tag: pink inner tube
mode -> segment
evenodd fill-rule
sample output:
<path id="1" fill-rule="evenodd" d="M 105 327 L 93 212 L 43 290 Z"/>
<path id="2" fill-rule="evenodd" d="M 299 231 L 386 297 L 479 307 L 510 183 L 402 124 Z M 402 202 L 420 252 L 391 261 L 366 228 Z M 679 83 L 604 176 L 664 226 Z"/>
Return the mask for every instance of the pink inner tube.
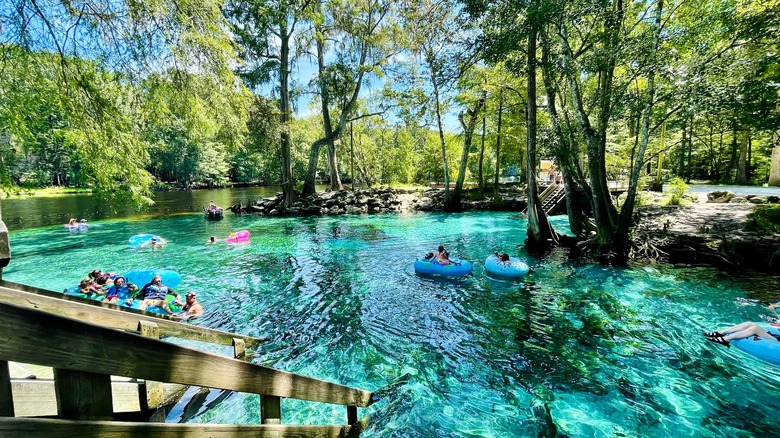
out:
<path id="1" fill-rule="evenodd" d="M 229 237 L 225 239 L 226 242 L 231 243 L 245 242 L 249 240 L 250 234 L 251 233 L 247 230 L 242 230 L 237 232 Z"/>

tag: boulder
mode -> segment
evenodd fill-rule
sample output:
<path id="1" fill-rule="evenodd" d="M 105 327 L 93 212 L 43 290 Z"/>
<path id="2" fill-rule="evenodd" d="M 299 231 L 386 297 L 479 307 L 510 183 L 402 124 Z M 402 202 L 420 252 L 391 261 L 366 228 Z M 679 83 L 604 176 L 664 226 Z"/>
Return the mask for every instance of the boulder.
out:
<path id="1" fill-rule="evenodd" d="M 748 201 L 753 204 L 764 204 L 765 202 L 764 198 L 760 197 L 751 197 L 753 198 L 748 198 Z"/>
<path id="2" fill-rule="evenodd" d="M 727 203 L 732 200 L 735 196 L 734 192 L 726 191 L 715 191 L 707 194 L 707 203 Z"/>

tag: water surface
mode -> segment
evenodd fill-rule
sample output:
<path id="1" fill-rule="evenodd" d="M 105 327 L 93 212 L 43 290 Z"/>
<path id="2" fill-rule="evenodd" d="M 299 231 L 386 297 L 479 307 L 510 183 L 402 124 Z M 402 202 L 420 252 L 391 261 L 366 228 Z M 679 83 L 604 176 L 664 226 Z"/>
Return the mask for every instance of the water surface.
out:
<path id="1" fill-rule="evenodd" d="M 85 233 L 68 233 L 60 225 L 11 232 L 13 259 L 2 275 L 8 280 L 56 290 L 75 284 L 82 275 L 95 268 L 117 272 L 150 268 L 177 270 L 183 278 L 179 291 L 196 290 L 208 314 L 199 324 L 271 339 L 255 353 L 254 362 L 374 391 L 383 390 L 383 399 L 358 414 L 371 418 L 367 437 L 534 437 L 545 428 L 545 405 L 558 432 L 566 436 L 777 436 L 780 431 L 780 370 L 743 353 L 706 342 L 700 333 L 745 320 L 767 320 L 770 316 L 759 301 L 778 299 L 775 278 L 734 277 L 714 270 L 655 267 L 612 268 L 572 262 L 564 250 L 556 250 L 542 259 L 531 257 L 518 245 L 525 238 L 525 218 L 511 213 L 473 212 L 458 215 L 432 214 L 283 218 L 228 215 L 222 222 L 207 222 L 198 213 L 98 221 Z M 178 407 L 167 418 L 172 422 L 258 423 L 258 396 L 213 393 L 205 400 Z M 475 261 L 474 275 L 460 281 L 416 277 L 411 262 L 443 243 L 454 256 Z M 309 424 L 344 423 L 347 411 L 339 406 L 282 400 L 283 422 Z M 486 277 L 481 261 L 495 250 L 526 258 L 536 271 L 518 283 Z M 138 233 L 157 233 L 171 242 L 162 251 L 131 251 L 126 239 Z M 205 245 L 208 236 L 226 237 L 230 231 L 249 229 L 252 243 Z M 196 346 L 228 355 L 227 347 Z M 563 231 L 566 218 L 554 217 L 553 224 Z"/>

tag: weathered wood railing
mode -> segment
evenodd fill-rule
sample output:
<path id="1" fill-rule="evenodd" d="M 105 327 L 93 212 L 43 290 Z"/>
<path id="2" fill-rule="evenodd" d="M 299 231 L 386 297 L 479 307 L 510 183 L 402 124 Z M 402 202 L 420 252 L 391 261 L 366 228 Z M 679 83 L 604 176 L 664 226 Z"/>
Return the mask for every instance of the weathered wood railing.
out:
<path id="1" fill-rule="evenodd" d="M 40 311 L 0 302 L 0 417 L 0 437 L 32 432 L 37 436 L 104 436 L 123 434 L 136 434 L 179 437 L 223 434 L 257 436 L 341 437 L 358 435 L 365 425 L 358 418 L 357 407 L 368 407 L 373 401 L 371 392 L 183 347 L 142 336 Z M 154 382 L 171 382 L 261 395 L 260 425 L 234 425 L 135 423 L 112 421 L 110 375 L 132 377 Z M 13 405 L 7 361 L 35 364 L 54 367 L 58 412 L 58 419 L 13 418 Z M 347 412 L 347 425 L 281 425 L 282 414 L 280 401 L 282 397 L 344 405 Z M 144 335 L 156 337 L 155 322 L 142 322 L 140 330 Z M 243 340 L 236 340 L 236 356 L 243 350 Z"/>
<path id="2" fill-rule="evenodd" d="M 159 315 L 148 314 L 135 309 L 131 309 L 121 306 L 80 298 L 25 285 L 0 280 L 0 301 L 21 306 L 38 309 L 102 326 L 136 332 L 139 320 L 153 322 L 159 326 L 161 335 L 176 337 L 232 346 L 235 338 L 243 340 L 247 348 L 252 348 L 262 343 L 262 339 L 181 323 Z"/>

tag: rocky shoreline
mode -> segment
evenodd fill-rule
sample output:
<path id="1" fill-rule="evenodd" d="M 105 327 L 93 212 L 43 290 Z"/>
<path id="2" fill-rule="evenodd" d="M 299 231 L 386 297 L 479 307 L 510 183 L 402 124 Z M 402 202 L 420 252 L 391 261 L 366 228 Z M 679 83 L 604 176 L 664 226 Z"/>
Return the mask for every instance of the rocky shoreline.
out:
<path id="1" fill-rule="evenodd" d="M 253 204 L 246 206 L 239 204 L 231 206 L 230 210 L 235 213 L 250 213 L 265 216 L 276 216 L 362 214 L 374 214 L 404 211 L 417 211 L 426 212 L 443 210 L 445 192 L 441 189 L 414 189 L 410 190 L 381 187 L 379 188 L 320 192 L 295 202 L 292 207 L 285 210 L 282 206 L 282 194 L 278 193 L 275 197 L 256 200 Z M 486 210 L 523 211 L 527 205 L 525 194 L 516 189 L 509 189 L 501 192 L 502 202 L 500 208 L 496 208 L 492 200 L 464 200 L 462 204 L 463 210 Z"/>
<path id="2" fill-rule="evenodd" d="M 780 203 L 780 196 L 735 196 L 732 192 L 716 191 L 708 194 L 686 195 L 686 206 L 661 206 L 656 203 L 637 209 L 637 222 L 633 237 L 635 247 L 632 259 L 671 263 L 680 266 L 713 266 L 727 270 L 751 270 L 780 273 L 780 236 L 746 231 L 749 215 L 757 204 Z M 283 209 L 281 192 L 272 198 L 260 199 L 247 206 L 238 204 L 229 208 L 235 213 L 249 213 L 263 216 L 300 215 L 382 214 L 391 212 L 412 211 L 429 212 L 443 210 L 444 191 L 440 189 L 425 189 L 409 190 L 380 187 L 381 188 L 321 192 L 299 200 L 289 209 Z M 463 200 L 463 210 L 523 211 L 527 206 L 525 194 L 518 188 L 512 187 L 501 191 L 502 204 L 498 207 L 490 200 Z"/>

